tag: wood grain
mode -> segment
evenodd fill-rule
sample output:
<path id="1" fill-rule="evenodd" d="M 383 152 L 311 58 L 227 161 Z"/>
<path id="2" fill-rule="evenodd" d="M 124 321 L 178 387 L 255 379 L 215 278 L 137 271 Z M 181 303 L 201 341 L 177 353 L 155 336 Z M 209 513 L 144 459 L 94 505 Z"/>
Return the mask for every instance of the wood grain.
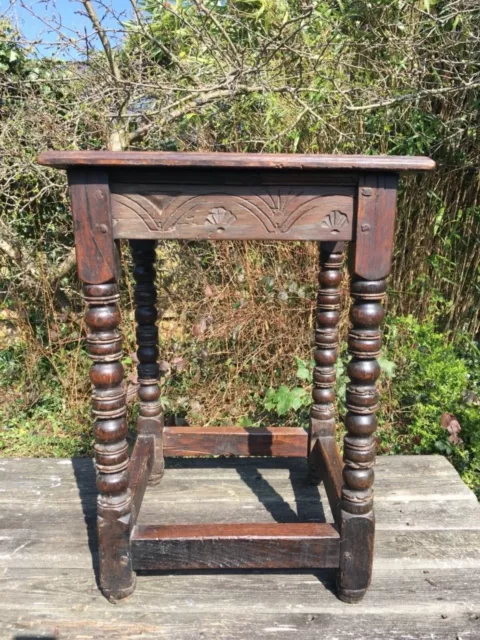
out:
<path id="1" fill-rule="evenodd" d="M 132 507 L 132 520 L 134 524 L 137 519 L 150 475 L 154 458 L 154 441 L 153 436 L 138 436 L 130 459 L 129 468 L 129 488 L 131 493 Z"/>
<path id="2" fill-rule="evenodd" d="M 129 455 L 127 439 L 126 401 L 122 355 L 122 338 L 119 328 L 121 317 L 118 306 L 119 296 L 117 283 L 111 282 L 102 284 L 84 284 L 83 291 L 87 308 L 85 319 L 88 330 L 87 339 L 87 350 L 92 362 L 89 375 L 92 386 L 92 413 L 94 417 L 96 485 L 99 493 L 97 503 L 97 524 L 100 561 L 100 586 L 105 596 L 113 601 L 130 595 L 134 589 L 135 581 L 131 563 L 129 538 L 131 530 L 131 495 L 129 489 Z"/>
<path id="3" fill-rule="evenodd" d="M 356 236 L 350 263 L 353 274 L 365 279 L 376 280 L 384 278 L 390 273 L 394 239 L 396 204 L 398 181 L 398 176 L 394 175 L 374 174 L 366 174 L 360 178 L 358 197 L 358 208 L 356 226 Z"/>
<path id="4" fill-rule="evenodd" d="M 284 457 L 305 457 L 307 449 L 307 434 L 303 428 L 283 427 L 259 428 L 227 427 L 164 427 L 164 452 L 167 457 L 184 456 L 190 456 L 194 457 L 206 455 L 227 456 L 261 456 Z"/>
<path id="5" fill-rule="evenodd" d="M 126 184 L 112 183 L 110 187 L 114 238 L 184 239 L 207 239 L 336 240 L 348 240 L 352 238 L 355 189 L 347 186 L 327 186 L 307 185 L 300 187 L 289 186 L 265 187 L 226 185 L 214 185 L 185 184 L 174 187 L 167 184 Z"/>
<path id="6" fill-rule="evenodd" d="M 97 590 L 92 563 L 97 562 L 95 541 L 88 541 L 95 527 L 95 475 L 91 459 L 0 459 L 0 563 L 0 624 L 5 640 L 46 637 L 76 640 L 81 637 L 103 640 L 188 640 L 209 639 L 230 640 L 286 638 L 301 634 L 303 640 L 406 640 L 451 640 L 480 638 L 480 506 L 445 457 L 438 456 L 389 456 L 377 458 L 376 477 L 377 534 L 373 581 L 363 603 L 353 607 L 336 600 L 334 570 L 316 570 L 181 572 L 138 575 L 136 593 L 116 607 L 107 604 Z M 170 459 L 162 485 L 147 490 L 141 515 L 170 523 L 245 520 L 273 521 L 274 517 L 245 482 L 269 483 L 276 494 L 277 517 L 282 503 L 305 514 L 321 487 L 303 488 L 298 503 L 292 490 L 292 479 L 300 486 L 306 474 L 306 459 L 257 459 L 192 460 Z M 207 499 L 216 483 L 222 485 L 214 500 Z"/>
<path id="7" fill-rule="evenodd" d="M 379 326 L 384 313 L 381 305 L 392 256 L 397 185 L 400 171 L 432 170 L 434 163 L 427 158 L 394 157 L 124 152 L 51 152 L 38 158 L 42 164 L 68 169 L 79 271 L 87 301 L 88 351 L 94 362 L 90 376 L 94 389 L 95 443 L 98 496 L 98 554 L 101 590 L 112 602 L 131 594 L 136 584 L 133 570 L 284 568 L 337 567 L 339 596 L 347 602 L 358 602 L 366 592 L 372 573 L 374 526 L 372 490 L 377 400 L 378 357 L 381 341 Z M 159 525 L 135 525 L 150 471 L 158 480 L 163 473 L 161 405 L 159 399 L 154 270 L 156 240 L 169 239 L 200 240 L 316 240 L 325 242 L 318 295 L 312 419 L 308 447 L 304 431 L 287 450 L 281 433 L 268 430 L 196 431 L 179 432 L 172 451 L 229 455 L 287 455 L 302 448 L 310 453 L 310 481 L 323 479 L 337 527 L 319 522 Z M 116 240 L 129 238 L 133 249 L 140 391 L 139 437 L 130 466 L 126 438 L 125 405 L 118 330 Z M 337 327 L 342 241 L 353 240 L 350 256 L 351 289 L 354 302 L 351 313 L 349 378 L 343 469 L 334 440 L 334 366 L 338 344 Z M 243 478 L 276 520 L 279 513 L 270 507 L 276 494 L 267 483 L 256 484 Z M 203 502 L 210 503 L 214 492 L 232 499 L 218 482 Z M 28 539 L 10 553 L 11 558 L 31 544 Z M 151 438 L 155 435 L 159 466 L 153 452 Z M 193 170 L 197 175 L 190 183 L 186 179 Z M 179 178 L 166 179 L 176 170 Z"/>
<path id="8" fill-rule="evenodd" d="M 335 396 L 336 365 L 339 349 L 339 329 L 342 273 L 344 242 L 319 243 L 319 269 L 315 319 L 315 346 L 313 354 L 315 366 L 313 370 L 312 403 L 310 411 L 309 440 L 309 481 L 318 484 L 322 479 L 327 477 L 328 469 L 322 457 L 322 449 L 316 446 L 318 439 L 325 437 L 332 438 L 335 434 L 336 425 Z"/>
<path id="9" fill-rule="evenodd" d="M 318 439 L 316 446 L 319 450 L 319 456 L 321 460 L 321 475 L 334 521 L 338 523 L 340 519 L 340 506 L 343 481 L 342 473 L 344 465 L 337 445 L 334 437 L 323 437 Z"/>
<path id="10" fill-rule="evenodd" d="M 108 182 L 108 176 L 103 169 L 94 169 L 74 168 L 68 172 L 69 187 L 75 234 L 75 244 L 78 274 L 80 279 L 85 283 L 92 284 L 99 284 L 115 279 L 117 274 L 116 251 L 112 236 L 112 230 L 110 196 Z"/>
<path id="11" fill-rule="evenodd" d="M 115 167 L 123 166 L 162 167 L 202 167 L 242 169 L 250 168 L 283 170 L 287 169 L 318 170 L 322 169 L 333 170 L 349 169 L 354 170 L 396 171 L 426 171 L 435 169 L 435 162 L 427 157 L 419 156 L 312 155 L 292 154 L 216 153 L 147 152 L 74 151 L 48 151 L 39 155 L 38 162 L 44 165 L 59 168 L 74 166 L 106 166 Z"/>
<path id="12" fill-rule="evenodd" d="M 324 486 L 306 486 L 306 460 L 301 458 L 256 458 L 192 459 L 170 458 L 167 462 L 167 472 L 161 487 L 147 490 L 138 523 L 147 524 L 160 518 L 163 524 L 193 524 L 205 522 L 212 517 L 217 522 L 265 522 L 332 521 Z M 473 494 L 460 480 L 457 473 L 444 457 L 438 456 L 396 456 L 378 457 L 376 467 L 376 510 L 377 530 L 402 532 L 442 530 L 451 532 L 480 529 L 480 507 Z M 10 529 L 37 528 L 45 532 L 51 529 L 76 532 L 77 538 L 85 525 L 83 517 L 93 518 L 96 511 L 95 474 L 92 461 L 87 458 L 78 458 L 73 461 L 61 459 L 0 459 L 0 528 L 5 536 Z"/>
<path id="13" fill-rule="evenodd" d="M 296 523 L 292 524 L 221 524 L 162 526 L 136 526 L 133 531 L 131 541 L 135 570 L 162 570 L 282 568 L 334 568 L 338 566 L 339 541 L 338 531 L 331 525 L 319 523 Z"/>
<path id="14" fill-rule="evenodd" d="M 156 484 L 162 479 L 164 472 L 164 461 L 162 432 L 164 423 L 162 406 L 160 401 L 159 370 L 158 328 L 156 322 L 158 317 L 157 304 L 157 289 L 155 281 L 156 242 L 151 240 L 138 241 L 133 239 L 130 243 L 134 265 L 133 274 L 135 282 L 134 295 L 136 328 L 138 389 L 139 411 L 137 419 L 137 434 L 142 437 L 151 437 L 154 446 L 149 484 Z"/>

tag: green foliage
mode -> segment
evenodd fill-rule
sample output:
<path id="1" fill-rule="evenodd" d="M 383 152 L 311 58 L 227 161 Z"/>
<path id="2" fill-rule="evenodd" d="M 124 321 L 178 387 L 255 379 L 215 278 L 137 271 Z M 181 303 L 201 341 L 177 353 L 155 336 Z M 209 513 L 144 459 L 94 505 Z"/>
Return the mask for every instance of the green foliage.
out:
<path id="1" fill-rule="evenodd" d="M 480 493 L 480 348 L 464 334 L 451 343 L 444 334 L 437 332 L 432 322 L 421 324 L 411 316 L 388 319 L 384 352 L 379 359 L 382 373 L 379 382 L 381 399 L 379 417 L 380 448 L 386 453 L 444 454 L 448 456 L 470 486 Z M 263 408 L 277 416 L 296 415 L 295 423 L 305 424 L 309 418 L 305 408 L 310 406 L 312 371 L 312 364 L 297 357 L 297 377 L 305 386 L 269 388 L 263 401 Z M 344 397 L 348 379 L 346 375 L 347 353 L 344 349 L 337 363 L 337 407 L 340 419 L 345 415 Z"/>
<path id="2" fill-rule="evenodd" d="M 479 435 L 480 357 L 472 338 L 480 330 L 480 226 L 478 121 L 480 62 L 478 0 L 456 3 L 443 0 L 320 0 L 312 4 L 293 0 L 178 1 L 174 3 L 143 0 L 134 19 L 121 25 L 122 38 L 114 48 L 115 71 L 105 52 L 89 47 L 72 63 L 56 55 L 41 57 L 10 24 L 0 21 L 0 104 L 2 160 L 0 167 L 0 290 L 0 448 L 3 454 L 66 455 L 90 451 L 92 438 L 89 414 L 88 361 L 84 351 L 78 285 L 68 271 L 56 276 L 74 241 L 64 175 L 35 165 L 35 155 L 43 149 L 99 149 L 118 144 L 143 149 L 313 153 L 422 154 L 434 156 L 439 168 L 432 176 L 404 178 L 400 195 L 386 343 L 381 359 L 379 434 L 382 452 L 440 453 L 449 456 L 471 487 L 479 487 Z M 196 424 L 307 424 L 311 393 L 310 341 L 316 274 L 316 248 L 306 244 L 170 243 L 159 250 L 162 263 L 162 396 L 169 421 Z M 125 280 L 123 291 L 127 385 L 135 384 L 131 280 Z M 338 417 L 344 417 L 348 354 L 343 346 L 337 365 Z M 69 47 L 74 38 L 67 32 L 63 44 Z M 346 313 L 340 328 L 345 339 Z"/>
<path id="3" fill-rule="evenodd" d="M 78 374 L 88 377 L 88 362 L 85 354 L 81 353 L 81 361 L 75 363 L 79 370 L 74 370 L 72 359 L 75 355 L 71 350 L 68 354 L 60 349 L 52 358 L 45 355 L 32 363 L 27 344 L 18 342 L 0 352 L 0 454 L 59 457 L 83 454 L 90 451 L 92 437 L 88 404 L 85 402 L 72 404 L 60 379 L 66 384 Z M 83 388 L 85 400 L 87 390 Z"/>
<path id="4" fill-rule="evenodd" d="M 387 345 L 389 356 L 395 363 L 395 383 L 389 388 L 390 398 L 384 405 L 392 414 L 387 416 L 384 408 L 381 418 L 394 425 L 394 452 L 409 451 L 413 453 L 442 453 L 449 456 L 466 481 L 479 492 L 480 488 L 480 399 L 477 392 L 480 384 L 479 350 L 477 345 L 465 336 L 461 336 L 453 342 L 449 342 L 445 334 L 439 333 L 431 322 L 421 324 L 411 316 L 403 318 L 390 319 L 388 324 Z M 448 428 L 454 419 L 462 429 L 456 434 Z"/>
<path id="5" fill-rule="evenodd" d="M 306 389 L 302 387 L 296 387 L 290 388 L 282 384 L 278 389 L 268 388 L 264 401 L 264 406 L 267 410 L 275 413 L 279 416 L 283 416 L 290 411 L 297 411 L 302 407 L 308 406 L 311 401 L 310 395 Z"/>

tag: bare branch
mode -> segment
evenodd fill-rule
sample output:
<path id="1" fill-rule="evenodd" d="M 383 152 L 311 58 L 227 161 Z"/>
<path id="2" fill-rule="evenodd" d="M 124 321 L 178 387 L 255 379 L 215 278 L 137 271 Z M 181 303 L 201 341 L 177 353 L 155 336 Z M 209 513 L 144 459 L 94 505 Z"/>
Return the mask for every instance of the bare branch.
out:
<path id="1" fill-rule="evenodd" d="M 101 42 L 111 70 L 112 74 L 117 82 L 120 82 L 122 78 L 121 74 L 115 59 L 114 53 L 108 38 L 106 32 L 101 23 L 92 4 L 91 0 L 81 0 L 85 8 L 95 30 Z"/>
<path id="2" fill-rule="evenodd" d="M 447 87 L 431 89 L 422 89 L 417 92 L 395 97 L 388 100 L 382 101 L 375 103 L 363 105 L 346 105 L 345 109 L 349 111 L 366 111 L 414 100 L 428 96 L 432 96 L 443 95 L 480 87 L 480 82 L 471 82 L 459 87 Z"/>

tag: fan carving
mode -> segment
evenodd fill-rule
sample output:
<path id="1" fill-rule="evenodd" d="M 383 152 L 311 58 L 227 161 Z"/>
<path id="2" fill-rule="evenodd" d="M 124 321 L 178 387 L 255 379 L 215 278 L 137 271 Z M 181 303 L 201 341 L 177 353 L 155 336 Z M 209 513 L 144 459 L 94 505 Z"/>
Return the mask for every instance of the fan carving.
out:
<path id="1" fill-rule="evenodd" d="M 338 210 L 334 210 L 330 212 L 330 213 L 322 223 L 322 227 L 329 230 L 332 234 L 336 235 L 340 233 L 341 228 L 348 223 L 348 216 L 344 213 Z"/>
<path id="2" fill-rule="evenodd" d="M 236 216 L 234 215 L 228 210 L 222 207 L 218 207 L 212 209 L 209 214 L 206 218 L 204 224 L 207 226 L 211 226 L 215 227 L 217 231 L 221 231 L 232 224 L 236 221 Z"/>
<path id="3" fill-rule="evenodd" d="M 128 237 L 128 229 L 134 228 L 143 233 L 147 231 L 153 233 L 159 238 L 210 238 L 214 234 L 233 239 L 248 237 L 260 239 L 274 236 L 289 239 L 319 239 L 333 236 L 343 239 L 351 238 L 353 213 L 354 191 L 352 187 L 316 186 L 247 186 L 222 185 L 215 188 L 207 185 L 186 185 L 182 188 L 163 185 L 151 185 L 127 186 L 114 184 L 112 190 L 112 209 L 115 237 Z"/>

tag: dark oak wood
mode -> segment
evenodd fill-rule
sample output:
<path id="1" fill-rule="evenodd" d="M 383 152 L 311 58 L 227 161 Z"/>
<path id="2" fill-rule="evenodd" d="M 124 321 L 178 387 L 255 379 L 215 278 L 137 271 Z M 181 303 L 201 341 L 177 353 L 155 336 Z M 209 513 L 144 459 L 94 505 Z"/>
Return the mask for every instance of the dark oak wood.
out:
<path id="1" fill-rule="evenodd" d="M 354 187 L 306 185 L 295 188 L 290 185 L 257 187 L 250 185 L 239 186 L 211 184 L 205 185 L 182 184 L 176 187 L 166 184 L 115 184 L 111 185 L 113 228 L 114 238 L 181 239 L 217 239 L 326 240 L 350 240 L 352 236 L 355 195 Z"/>
<path id="2" fill-rule="evenodd" d="M 354 274 L 358 277 L 366 279 L 374 279 L 385 278 L 390 272 L 394 234 L 398 175 L 380 174 L 366 174 L 360 178 L 358 198 L 358 203 L 356 243 L 352 267 Z"/>
<path id="3" fill-rule="evenodd" d="M 151 473 L 154 459 L 154 442 L 152 437 L 137 437 L 130 460 L 129 467 L 129 487 L 131 495 L 132 505 L 131 515 L 132 525 L 136 522 Z"/>
<path id="4" fill-rule="evenodd" d="M 194 457 L 207 455 L 226 456 L 263 456 L 286 457 L 304 457 L 306 452 L 307 434 L 303 428 L 283 427 L 257 428 L 229 427 L 164 427 L 164 449 L 166 457 L 173 457 L 177 456 L 186 457 L 190 456 Z"/>
<path id="5" fill-rule="evenodd" d="M 317 440 L 315 447 L 318 451 L 317 455 L 320 462 L 320 467 L 319 469 L 322 481 L 326 491 L 331 511 L 335 522 L 339 524 L 341 521 L 341 503 L 343 483 L 343 471 L 344 465 L 336 441 L 334 437 L 322 437 Z"/>
<path id="6" fill-rule="evenodd" d="M 340 595 L 345 601 L 354 602 L 362 598 L 370 582 L 372 569 L 374 528 L 373 495 L 374 466 L 376 445 L 374 435 L 377 425 L 378 394 L 376 383 L 380 373 L 380 367 L 377 360 L 381 349 L 381 338 L 380 325 L 384 315 L 382 303 L 386 289 L 386 280 L 360 280 L 353 273 L 351 285 L 351 293 L 354 303 L 351 309 L 352 327 L 349 334 L 349 351 L 352 357 L 347 370 L 350 380 L 347 390 L 347 415 L 345 421 L 347 433 L 344 439 L 344 484 L 341 503 L 342 515 L 341 529 L 342 535 L 342 547 L 339 578 Z"/>
<path id="7" fill-rule="evenodd" d="M 196 167 L 241 169 L 246 168 L 284 170 L 289 169 L 312 170 L 367 170 L 400 172 L 433 170 L 436 164 L 430 158 L 419 156 L 388 156 L 269 154 L 217 153 L 148 152 L 74 151 L 46 151 L 38 156 L 38 162 L 44 165 L 63 169 L 75 166 L 91 166 L 114 167 L 124 166 L 159 167 Z"/>
<path id="8" fill-rule="evenodd" d="M 158 185 L 209 185 L 213 183 L 217 185 L 264 187 L 275 187 L 288 185 L 293 187 L 312 186 L 330 186 L 334 185 L 357 188 L 360 172 L 352 170 L 307 171 L 299 169 L 287 169 L 280 171 L 269 168 L 246 168 L 241 170 L 229 168 L 216 167 L 214 172 L 209 167 L 161 167 L 160 171 L 156 168 L 126 165 L 117 167 L 108 167 L 108 173 L 111 184 L 128 186 L 139 185 L 149 186 Z"/>
<path id="9" fill-rule="evenodd" d="M 352 357 L 347 370 L 350 380 L 346 395 L 347 415 L 345 421 L 347 433 L 344 439 L 344 462 L 340 528 L 342 541 L 338 579 L 339 597 L 347 602 L 358 602 L 364 595 L 370 583 L 372 571 L 375 522 L 373 507 L 373 486 L 376 443 L 374 436 L 377 425 L 378 393 L 376 382 L 380 374 L 378 359 L 381 352 L 382 338 L 380 327 L 385 314 L 383 306 L 387 285 L 385 278 L 389 273 L 393 248 L 393 237 L 396 195 L 396 181 L 388 176 L 376 177 L 376 186 L 370 176 L 366 176 L 364 183 L 360 185 L 359 200 L 359 217 L 370 222 L 365 229 L 358 220 L 355 241 L 349 246 L 350 290 L 353 301 L 350 313 L 351 327 L 348 340 L 349 353 Z M 366 234 L 379 242 L 364 239 Z M 375 204 L 374 208 L 370 203 L 373 197 Z"/>
<path id="10" fill-rule="evenodd" d="M 119 299 L 118 288 L 115 283 L 94 284 L 84 284 L 84 297 L 87 304 L 86 322 L 88 329 L 87 350 L 93 363 L 90 372 L 90 379 L 93 385 L 92 402 L 92 412 L 95 417 L 95 463 L 98 489 L 97 518 L 100 567 L 100 585 L 105 596 L 112 601 L 125 597 L 134 591 L 135 575 L 132 570 L 129 538 L 131 529 L 131 494 L 129 488 L 129 458 L 127 441 L 126 402 L 123 367 L 121 363 L 122 351 L 122 339 L 118 330 L 120 314 L 117 304 Z"/>
<path id="11" fill-rule="evenodd" d="M 160 400 L 160 392 L 159 381 L 160 373 L 158 361 L 159 352 L 158 347 L 158 328 L 156 324 L 158 316 L 156 307 L 157 293 L 155 282 L 155 254 L 156 244 L 155 240 L 132 240 L 130 243 L 134 265 L 133 275 L 136 283 L 134 293 L 136 328 L 138 366 L 137 367 L 139 387 L 138 394 L 139 402 L 139 414 L 137 420 L 137 426 L 139 437 L 153 439 L 154 448 L 150 480 L 150 484 L 157 484 L 163 476 L 164 472 L 163 439 L 163 412 Z"/>
<path id="12" fill-rule="evenodd" d="M 338 597 L 348 602 L 359 602 L 371 580 L 374 537 L 373 489 L 378 376 L 384 299 L 392 258 L 397 190 L 399 173 L 434 169 L 434 162 L 424 157 L 296 155 L 73 151 L 43 153 L 39 163 L 68 170 L 79 274 L 87 303 L 87 349 L 93 361 L 91 374 L 96 443 L 95 450 L 98 496 L 98 530 L 101 590 L 113 602 L 133 592 L 136 570 L 284 568 L 338 568 Z M 300 428 L 164 427 L 160 400 L 155 270 L 156 242 L 164 239 L 209 240 L 318 240 L 320 251 L 320 272 L 317 298 L 312 405 L 308 435 Z M 272 464 L 271 456 L 307 457 L 310 485 L 324 484 L 336 526 L 319 522 L 318 503 L 302 514 L 310 523 L 301 523 L 287 501 L 280 508 L 270 506 L 271 516 L 288 515 L 288 523 L 164 525 L 138 525 L 137 519 L 148 482 L 157 483 L 164 474 L 164 453 L 170 456 L 257 456 L 257 466 Z M 129 239 L 134 265 L 139 396 L 138 434 L 131 461 L 128 456 L 125 392 L 121 356 L 118 301 L 118 240 Z M 335 372 L 339 343 L 338 332 L 343 243 L 349 241 L 349 263 L 352 304 L 350 316 L 347 410 L 343 462 L 335 440 Z M 259 472 L 253 479 L 239 471 L 249 490 L 269 506 L 276 492 Z M 299 494 L 319 491 L 305 483 L 300 491 L 292 476 L 292 502 L 299 504 Z M 225 488 L 217 482 L 210 486 L 206 500 L 217 494 L 225 500 Z M 242 520 L 237 503 L 233 517 Z"/>
<path id="13" fill-rule="evenodd" d="M 112 227 L 110 196 L 107 172 L 102 169 L 87 169 L 78 168 L 70 170 L 68 174 L 70 195 L 75 234 L 75 242 L 77 261 L 77 268 L 79 277 L 84 283 L 99 284 L 115 279 L 117 274 L 116 253 L 114 244 L 112 240 Z"/>
<path id="14" fill-rule="evenodd" d="M 314 362 L 312 400 L 309 433 L 309 477 L 311 482 L 318 484 L 322 479 L 324 468 L 321 459 L 321 448 L 316 446 L 319 438 L 335 438 L 335 394 L 336 366 L 339 344 L 338 324 L 340 315 L 340 288 L 344 246 L 343 242 L 319 244 L 319 258 L 320 268 L 316 310 Z"/>
<path id="15" fill-rule="evenodd" d="M 339 544 L 339 533 L 332 525 L 313 523 L 294 523 L 292 524 L 223 524 L 158 526 L 135 526 L 132 535 L 132 550 L 135 570 L 235 569 L 281 568 L 285 569 L 298 568 L 338 568 Z"/>

